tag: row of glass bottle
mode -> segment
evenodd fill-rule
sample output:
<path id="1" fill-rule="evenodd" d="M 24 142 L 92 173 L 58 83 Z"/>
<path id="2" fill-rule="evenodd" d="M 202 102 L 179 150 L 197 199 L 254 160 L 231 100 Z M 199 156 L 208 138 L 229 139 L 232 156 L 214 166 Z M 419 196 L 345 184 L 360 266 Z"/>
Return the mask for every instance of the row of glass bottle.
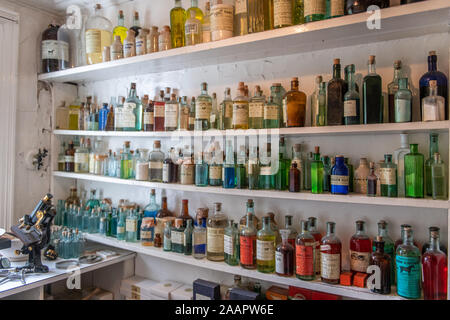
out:
<path id="1" fill-rule="evenodd" d="M 74 228 L 67 226 L 63 227 L 58 225 L 56 219 L 53 225 L 51 231 L 51 238 L 50 243 L 54 248 L 59 257 L 63 259 L 67 259 L 78 258 L 83 255 L 86 241 L 82 232 L 80 232 L 78 228 Z"/>
<path id="2" fill-rule="evenodd" d="M 260 87 L 256 85 L 254 97 L 249 98 L 247 85 L 240 81 L 236 97 L 233 101 L 230 95 L 230 89 L 226 88 L 223 102 L 218 104 L 215 92 L 211 98 L 207 91 L 207 83 L 201 83 L 201 94 L 188 105 L 186 96 L 177 99 L 176 94 L 170 94 L 170 88 L 166 88 L 166 94 L 162 89 L 159 96 L 153 103 L 146 94 L 141 101 L 136 94 L 136 84 L 132 83 L 128 98 L 119 97 L 119 104 L 112 101 L 110 107 L 105 102 L 100 110 L 96 109 L 91 97 L 87 98 L 86 106 L 76 99 L 68 109 L 63 107 L 57 110 L 57 128 L 74 130 L 159 131 L 225 129 L 255 129 L 305 126 L 306 104 L 306 94 L 298 90 L 299 86 L 298 77 L 291 80 L 291 90 L 286 93 L 280 83 L 274 83 L 271 88 L 271 94 L 267 101 Z M 394 62 L 394 79 L 388 86 L 388 112 L 384 115 L 381 78 L 375 71 L 375 56 L 369 56 L 369 74 L 364 77 L 361 98 L 355 79 L 355 68 L 353 64 L 345 67 L 345 78 L 341 80 L 341 70 L 340 59 L 334 59 L 333 78 L 327 83 L 322 81 L 322 76 L 316 76 L 316 88 L 311 98 L 311 126 L 364 124 L 390 122 L 412 122 L 412 94 L 409 89 L 408 80 L 402 73 L 400 60 Z M 436 121 L 448 119 L 447 100 L 447 80 L 445 75 L 436 70 L 436 53 L 431 50 L 429 58 L 429 71 L 419 80 L 421 116 L 422 121 Z M 362 99 L 362 110 L 359 106 Z"/>
<path id="3" fill-rule="evenodd" d="M 309 190 L 313 193 L 330 192 L 334 194 L 345 194 L 352 192 L 371 196 L 406 197 L 422 198 L 426 195 L 436 199 L 447 200 L 446 167 L 439 154 L 438 141 L 438 134 L 430 133 L 430 156 L 425 162 L 423 155 L 418 152 L 418 144 L 411 144 L 408 149 L 407 135 L 401 135 L 401 147 L 394 152 L 394 156 L 386 153 L 384 161 L 380 161 L 376 169 L 374 163 L 370 163 L 370 169 L 366 158 L 361 158 L 359 166 L 355 171 L 348 159 L 338 155 L 330 160 L 328 156 L 321 156 L 317 146 L 314 153 L 310 152 L 308 157 L 302 154 L 300 144 L 294 144 L 292 152 L 292 160 L 286 157 L 286 148 L 284 138 L 280 138 L 278 162 L 274 164 L 271 155 L 271 145 L 267 143 L 258 158 L 258 147 L 252 147 L 248 157 L 244 145 L 235 155 L 231 141 L 227 141 L 225 162 L 218 142 L 214 143 L 208 152 L 198 155 L 194 162 L 187 145 L 182 157 L 177 157 L 173 147 L 166 158 L 161 149 L 160 141 L 156 140 L 149 156 L 147 149 L 137 149 L 135 156 L 130 149 L 130 143 L 126 141 L 119 157 L 110 151 L 109 155 L 101 154 L 98 147 L 92 151 L 82 143 L 85 139 L 81 138 L 81 147 L 75 149 L 74 166 L 60 164 L 60 168 L 73 168 L 76 173 L 90 173 L 126 179 L 169 183 L 194 184 L 198 186 L 222 186 L 226 188 L 242 188 L 270 190 L 287 190 L 294 192 Z M 63 162 L 68 157 L 62 156 Z M 279 167 L 275 173 L 275 167 Z"/>
<path id="4" fill-rule="evenodd" d="M 192 218 L 188 215 L 187 200 L 183 200 L 182 214 L 175 220 L 167 210 L 167 199 L 163 198 L 163 210 L 159 209 L 155 199 L 155 190 L 151 191 L 150 204 L 145 207 L 144 211 L 148 216 L 143 219 L 141 228 L 137 227 L 138 221 L 127 215 L 126 222 L 123 213 L 119 218 L 116 229 L 116 239 L 134 242 L 140 237 L 142 245 L 162 247 L 166 250 L 193 256 L 199 259 L 206 257 L 213 261 L 224 261 L 230 265 L 241 265 L 242 267 L 268 273 L 274 272 L 282 276 L 291 276 L 295 274 L 297 278 L 304 280 L 313 280 L 319 273 L 323 282 L 339 284 L 341 274 L 341 243 L 334 233 L 334 222 L 327 222 L 327 235 L 323 238 L 316 228 L 316 218 L 311 217 L 308 221 L 302 221 L 302 232 L 299 236 L 292 224 L 292 216 L 286 216 L 285 229 L 279 230 L 274 220 L 273 214 L 264 217 L 261 228 L 254 212 L 254 202 L 250 199 L 247 203 L 246 223 L 241 219 L 239 225 L 228 219 L 222 211 L 220 202 L 214 204 L 215 210 L 214 215 L 208 219 L 205 227 L 205 217 L 197 216 L 197 225 L 192 227 Z M 374 288 L 374 292 L 388 294 L 392 285 L 398 278 L 397 289 L 398 294 L 410 298 L 420 298 L 420 253 L 418 248 L 413 245 L 411 226 L 402 225 L 402 241 L 396 241 L 395 246 L 387 233 L 387 224 L 384 220 L 378 223 L 378 236 L 372 248 L 371 240 L 364 232 L 364 221 L 356 221 L 357 231 L 350 241 L 350 271 L 366 273 L 369 265 L 374 264 L 380 267 L 382 283 L 381 288 Z M 436 286 L 435 279 L 446 280 L 446 255 L 439 248 L 439 227 L 430 227 L 431 242 L 423 246 L 423 261 L 424 271 L 423 286 L 426 299 L 446 299 L 446 286 L 444 282 Z M 164 224 L 164 239 L 162 243 L 160 232 L 162 225 L 157 232 L 155 226 L 160 223 Z M 400 265 L 404 268 L 409 268 L 415 272 L 406 274 L 401 271 Z M 103 235 L 115 236 L 111 234 L 112 222 L 107 232 L 100 230 Z M 404 230 L 409 233 L 405 238 Z M 176 225 L 171 226 L 174 219 Z M 282 240 L 280 244 L 280 232 Z"/>

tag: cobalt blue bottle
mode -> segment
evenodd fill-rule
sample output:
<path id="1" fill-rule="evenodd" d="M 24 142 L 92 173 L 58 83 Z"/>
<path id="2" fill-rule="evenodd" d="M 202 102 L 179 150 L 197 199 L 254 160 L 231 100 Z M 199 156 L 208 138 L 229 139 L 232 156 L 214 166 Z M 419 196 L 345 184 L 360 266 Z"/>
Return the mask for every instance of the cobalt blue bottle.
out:
<path id="1" fill-rule="evenodd" d="M 348 168 L 345 164 L 344 160 L 344 156 L 338 154 L 335 158 L 335 164 L 332 168 L 331 173 L 331 194 L 348 194 L 349 190 L 349 172 Z"/>
<path id="2" fill-rule="evenodd" d="M 100 109 L 99 114 L 99 120 L 98 118 L 99 123 L 98 123 L 100 132 L 101 131 L 104 131 L 106 127 L 107 119 L 108 111 L 109 113 L 108 105 L 107 103 L 103 103 L 103 107 Z"/>
<path id="3" fill-rule="evenodd" d="M 421 108 L 420 113 L 422 116 L 422 98 L 429 96 L 429 80 L 437 80 L 437 94 L 445 99 L 445 119 L 447 120 L 449 119 L 448 112 L 448 82 L 447 78 L 443 72 L 437 71 L 437 57 L 435 51 L 430 51 L 428 58 L 428 71 L 419 79 L 420 94 Z"/>

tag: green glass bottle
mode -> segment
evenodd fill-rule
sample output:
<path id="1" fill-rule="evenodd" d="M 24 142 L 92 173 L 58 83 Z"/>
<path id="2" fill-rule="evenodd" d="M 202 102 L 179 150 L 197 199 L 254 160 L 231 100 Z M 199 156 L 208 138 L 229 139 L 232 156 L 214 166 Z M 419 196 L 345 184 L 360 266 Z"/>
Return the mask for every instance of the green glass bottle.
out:
<path id="1" fill-rule="evenodd" d="M 248 184 L 248 188 L 251 190 L 257 190 L 259 186 L 259 181 L 260 169 L 258 157 L 258 148 L 256 147 L 252 147 L 250 152 L 247 166 Z"/>
<path id="2" fill-rule="evenodd" d="M 365 76 L 363 80 L 363 88 L 362 92 L 363 102 L 363 124 L 383 123 L 383 120 L 382 78 L 376 73 L 375 66 L 375 56 L 371 55 L 368 62 L 368 75 Z"/>
<path id="3" fill-rule="evenodd" d="M 275 176 L 275 189 L 278 190 L 287 190 L 289 187 L 289 175 L 290 163 L 291 163 L 290 159 L 286 159 L 286 152 L 285 141 L 284 137 L 280 137 L 279 148 L 278 170 Z"/>
<path id="4" fill-rule="evenodd" d="M 309 22 L 323 20 L 325 19 L 326 9 L 326 3 L 325 5 L 326 0 L 304 0 L 304 10 L 305 22 Z"/>
<path id="5" fill-rule="evenodd" d="M 304 0 L 294 0 L 294 4 L 293 19 L 294 25 L 304 24 L 305 23 L 304 10 Z"/>
<path id="6" fill-rule="evenodd" d="M 356 89 L 355 76 L 354 78 L 355 70 L 355 64 L 350 65 L 345 67 L 346 75 L 348 79 L 348 90 L 344 96 L 344 124 L 347 125 L 360 124 L 360 97 L 359 93 Z"/>
<path id="7" fill-rule="evenodd" d="M 247 159 L 246 154 L 245 145 L 241 145 L 239 151 L 237 155 L 236 164 L 236 188 L 241 189 L 247 188 L 246 157 Z"/>
<path id="8" fill-rule="evenodd" d="M 419 249 L 414 245 L 412 228 L 409 226 L 404 226 L 402 231 L 403 237 L 403 243 L 398 246 L 396 252 L 396 263 L 397 285 L 397 294 L 400 296 L 411 299 L 418 299 L 421 295 L 421 262 Z"/>
<path id="9" fill-rule="evenodd" d="M 431 167 L 431 173 L 432 195 L 433 199 L 446 200 L 448 199 L 447 192 L 446 164 L 441 160 L 439 153 L 434 153 L 434 161 Z"/>
<path id="10" fill-rule="evenodd" d="M 195 18 L 199 20 L 202 24 L 204 15 L 201 9 L 199 8 L 198 7 L 198 0 L 191 0 L 191 6 L 190 8 L 186 10 L 186 16 L 189 17 L 191 16 L 191 13 L 189 12 L 193 11 L 195 14 Z"/>
<path id="11" fill-rule="evenodd" d="M 274 188 L 275 184 L 275 177 L 274 166 L 271 165 L 271 144 L 267 142 L 266 146 L 266 150 L 261 152 L 260 160 L 260 164 L 259 189 L 265 190 L 269 190 Z"/>
<path id="12" fill-rule="evenodd" d="M 349 188 L 349 192 L 353 192 L 353 183 L 350 183 L 351 182 L 353 182 L 354 173 L 354 169 L 353 165 L 348 161 L 350 161 L 349 158 L 345 157 L 344 160 L 344 162 L 348 168 L 349 176 Z"/>
<path id="13" fill-rule="evenodd" d="M 192 255 L 192 235 L 193 233 L 192 220 L 186 220 L 187 224 L 185 229 L 184 232 L 184 254 L 187 255 Z"/>
<path id="14" fill-rule="evenodd" d="M 238 224 L 231 219 L 228 221 L 228 225 L 224 232 L 224 260 L 228 265 L 235 266 L 239 264 L 239 231 Z"/>
<path id="15" fill-rule="evenodd" d="M 387 153 L 384 157 L 385 160 L 384 163 L 381 163 L 380 174 L 380 184 L 381 196 L 390 197 L 397 197 L 397 165 L 392 162 L 392 155 Z M 386 242 L 385 245 L 386 247 Z"/>
<path id="16" fill-rule="evenodd" d="M 427 196 L 432 196 L 431 169 L 431 167 L 434 162 L 434 154 L 439 152 L 439 147 L 438 134 L 436 133 L 430 133 L 429 138 L 429 158 L 426 160 L 425 165 L 425 191 Z"/>
<path id="17" fill-rule="evenodd" d="M 120 178 L 123 179 L 129 179 L 131 178 L 132 168 L 132 157 L 130 151 L 130 142 L 125 140 L 123 149 L 121 153 L 120 172 Z"/>
<path id="18" fill-rule="evenodd" d="M 314 159 L 311 163 L 311 192 L 314 193 L 322 193 L 323 191 L 323 175 L 324 167 L 323 163 L 320 159 L 320 150 L 319 145 L 315 147 Z"/>
<path id="19" fill-rule="evenodd" d="M 269 216 L 263 216 L 263 225 L 262 229 L 257 232 L 256 250 L 257 264 L 257 271 L 265 273 L 273 273 L 275 270 L 275 259 L 276 237 L 276 233 L 272 230 Z"/>
<path id="20" fill-rule="evenodd" d="M 424 156 L 418 152 L 418 144 L 410 144 L 410 152 L 404 158 L 404 164 L 405 186 L 405 197 L 424 198 Z"/>
<path id="21" fill-rule="evenodd" d="M 175 4 L 174 8 L 170 12 L 170 31 L 172 44 L 172 48 L 184 47 L 185 43 L 185 32 L 186 12 L 182 7 L 181 0 L 175 0 Z"/>
<path id="22" fill-rule="evenodd" d="M 408 78 L 399 78 L 399 87 L 398 91 L 394 94 L 394 117 L 396 123 L 405 122 L 412 122 L 412 94 L 408 87 Z"/>
<path id="23" fill-rule="evenodd" d="M 261 129 L 263 128 L 265 97 L 259 85 L 258 84 L 255 88 L 254 96 L 250 99 L 249 106 L 249 116 L 248 123 L 249 129 Z"/>

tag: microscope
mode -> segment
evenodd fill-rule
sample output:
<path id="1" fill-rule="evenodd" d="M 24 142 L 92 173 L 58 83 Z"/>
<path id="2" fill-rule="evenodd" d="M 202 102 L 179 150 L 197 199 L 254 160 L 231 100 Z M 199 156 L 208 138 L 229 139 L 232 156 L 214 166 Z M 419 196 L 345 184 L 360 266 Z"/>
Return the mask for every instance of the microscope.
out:
<path id="1" fill-rule="evenodd" d="M 31 213 L 31 214 L 23 216 L 19 221 L 19 224 L 11 227 L 11 230 L 14 235 L 22 241 L 23 245 L 21 249 L 16 251 L 16 254 L 27 254 L 29 255 L 27 264 L 19 269 L 24 269 L 28 273 L 46 273 L 49 271 L 48 267 L 42 264 L 41 257 L 41 250 L 43 249 L 49 244 L 51 232 L 50 228 L 56 213 L 55 209 L 50 200 L 54 197 L 50 194 L 46 194 L 39 202 Z"/>

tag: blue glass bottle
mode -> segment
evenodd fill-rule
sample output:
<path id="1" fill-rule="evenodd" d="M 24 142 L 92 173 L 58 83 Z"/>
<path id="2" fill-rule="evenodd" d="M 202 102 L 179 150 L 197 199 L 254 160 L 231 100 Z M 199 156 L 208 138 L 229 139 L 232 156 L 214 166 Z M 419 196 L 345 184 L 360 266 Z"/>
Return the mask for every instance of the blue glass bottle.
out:
<path id="1" fill-rule="evenodd" d="M 141 228 L 142 224 L 143 216 L 143 211 L 141 210 L 137 213 L 136 218 L 137 216 L 137 240 L 139 241 L 141 240 L 140 233 Z"/>
<path id="2" fill-rule="evenodd" d="M 236 177 L 236 188 L 243 189 L 247 188 L 248 185 L 247 180 L 248 182 L 246 166 L 247 155 L 245 147 L 245 145 L 241 145 L 239 148 L 239 152 L 237 154 L 236 169 L 235 173 Z"/>
<path id="3" fill-rule="evenodd" d="M 99 222 L 99 228 L 98 232 L 102 235 L 106 236 L 107 231 L 107 227 L 106 216 L 104 212 L 102 212 L 100 213 Z"/>
<path id="4" fill-rule="evenodd" d="M 421 106 L 421 110 L 420 114 L 422 115 L 422 99 L 430 95 L 429 88 L 429 80 L 437 80 L 437 95 L 445 98 L 445 120 L 449 120 L 448 111 L 448 82 L 447 78 L 443 72 L 437 71 L 437 57 L 435 51 L 430 51 L 428 58 L 428 71 L 420 78 L 419 82 L 420 96 Z"/>
<path id="5" fill-rule="evenodd" d="M 204 160 L 203 153 L 199 153 L 196 158 L 195 161 L 195 185 L 198 186 L 208 186 L 209 179 L 208 178 L 209 171 L 208 167 L 208 163 Z"/>
<path id="6" fill-rule="evenodd" d="M 344 160 L 344 156 L 338 154 L 335 158 L 335 164 L 332 168 L 331 173 L 331 193 L 336 194 L 348 194 L 349 190 L 349 172 L 348 168 L 345 164 Z"/>
<path id="7" fill-rule="evenodd" d="M 77 213 L 75 217 L 75 228 L 80 229 L 81 231 L 82 227 L 83 213 L 83 212 L 80 207 L 77 208 Z"/>
<path id="8" fill-rule="evenodd" d="M 116 236 L 117 240 L 125 241 L 126 237 L 126 223 L 125 214 L 122 209 L 120 209 L 119 214 L 119 218 L 117 223 L 117 227 Z"/>
<path id="9" fill-rule="evenodd" d="M 156 216 L 159 210 L 160 210 L 160 206 L 156 203 L 156 196 L 155 189 L 151 189 L 150 197 L 150 201 L 148 205 L 144 208 L 144 217 L 151 217 L 156 218 Z"/>
<path id="10" fill-rule="evenodd" d="M 227 141 L 226 150 L 226 158 L 225 163 L 223 169 L 223 188 L 235 188 L 236 185 L 235 180 L 235 167 L 234 154 L 233 150 L 232 141 L 228 140 L 230 141 Z"/>
<path id="11" fill-rule="evenodd" d="M 104 131 L 106 127 L 108 112 L 109 112 L 108 103 L 103 103 L 103 107 L 99 110 L 99 118 L 98 129 L 102 131 Z"/>
<path id="12" fill-rule="evenodd" d="M 90 210 L 87 208 L 85 208 L 84 213 L 82 219 L 82 226 L 81 230 L 84 232 L 89 232 L 90 214 Z"/>
<path id="13" fill-rule="evenodd" d="M 110 236 L 116 238 L 117 236 L 117 228 L 118 218 L 117 211 L 114 207 L 112 210 L 110 226 Z"/>
<path id="14" fill-rule="evenodd" d="M 136 242 L 137 240 L 137 217 L 133 211 L 134 210 L 129 210 L 127 215 L 126 218 L 126 241 L 129 242 Z"/>

